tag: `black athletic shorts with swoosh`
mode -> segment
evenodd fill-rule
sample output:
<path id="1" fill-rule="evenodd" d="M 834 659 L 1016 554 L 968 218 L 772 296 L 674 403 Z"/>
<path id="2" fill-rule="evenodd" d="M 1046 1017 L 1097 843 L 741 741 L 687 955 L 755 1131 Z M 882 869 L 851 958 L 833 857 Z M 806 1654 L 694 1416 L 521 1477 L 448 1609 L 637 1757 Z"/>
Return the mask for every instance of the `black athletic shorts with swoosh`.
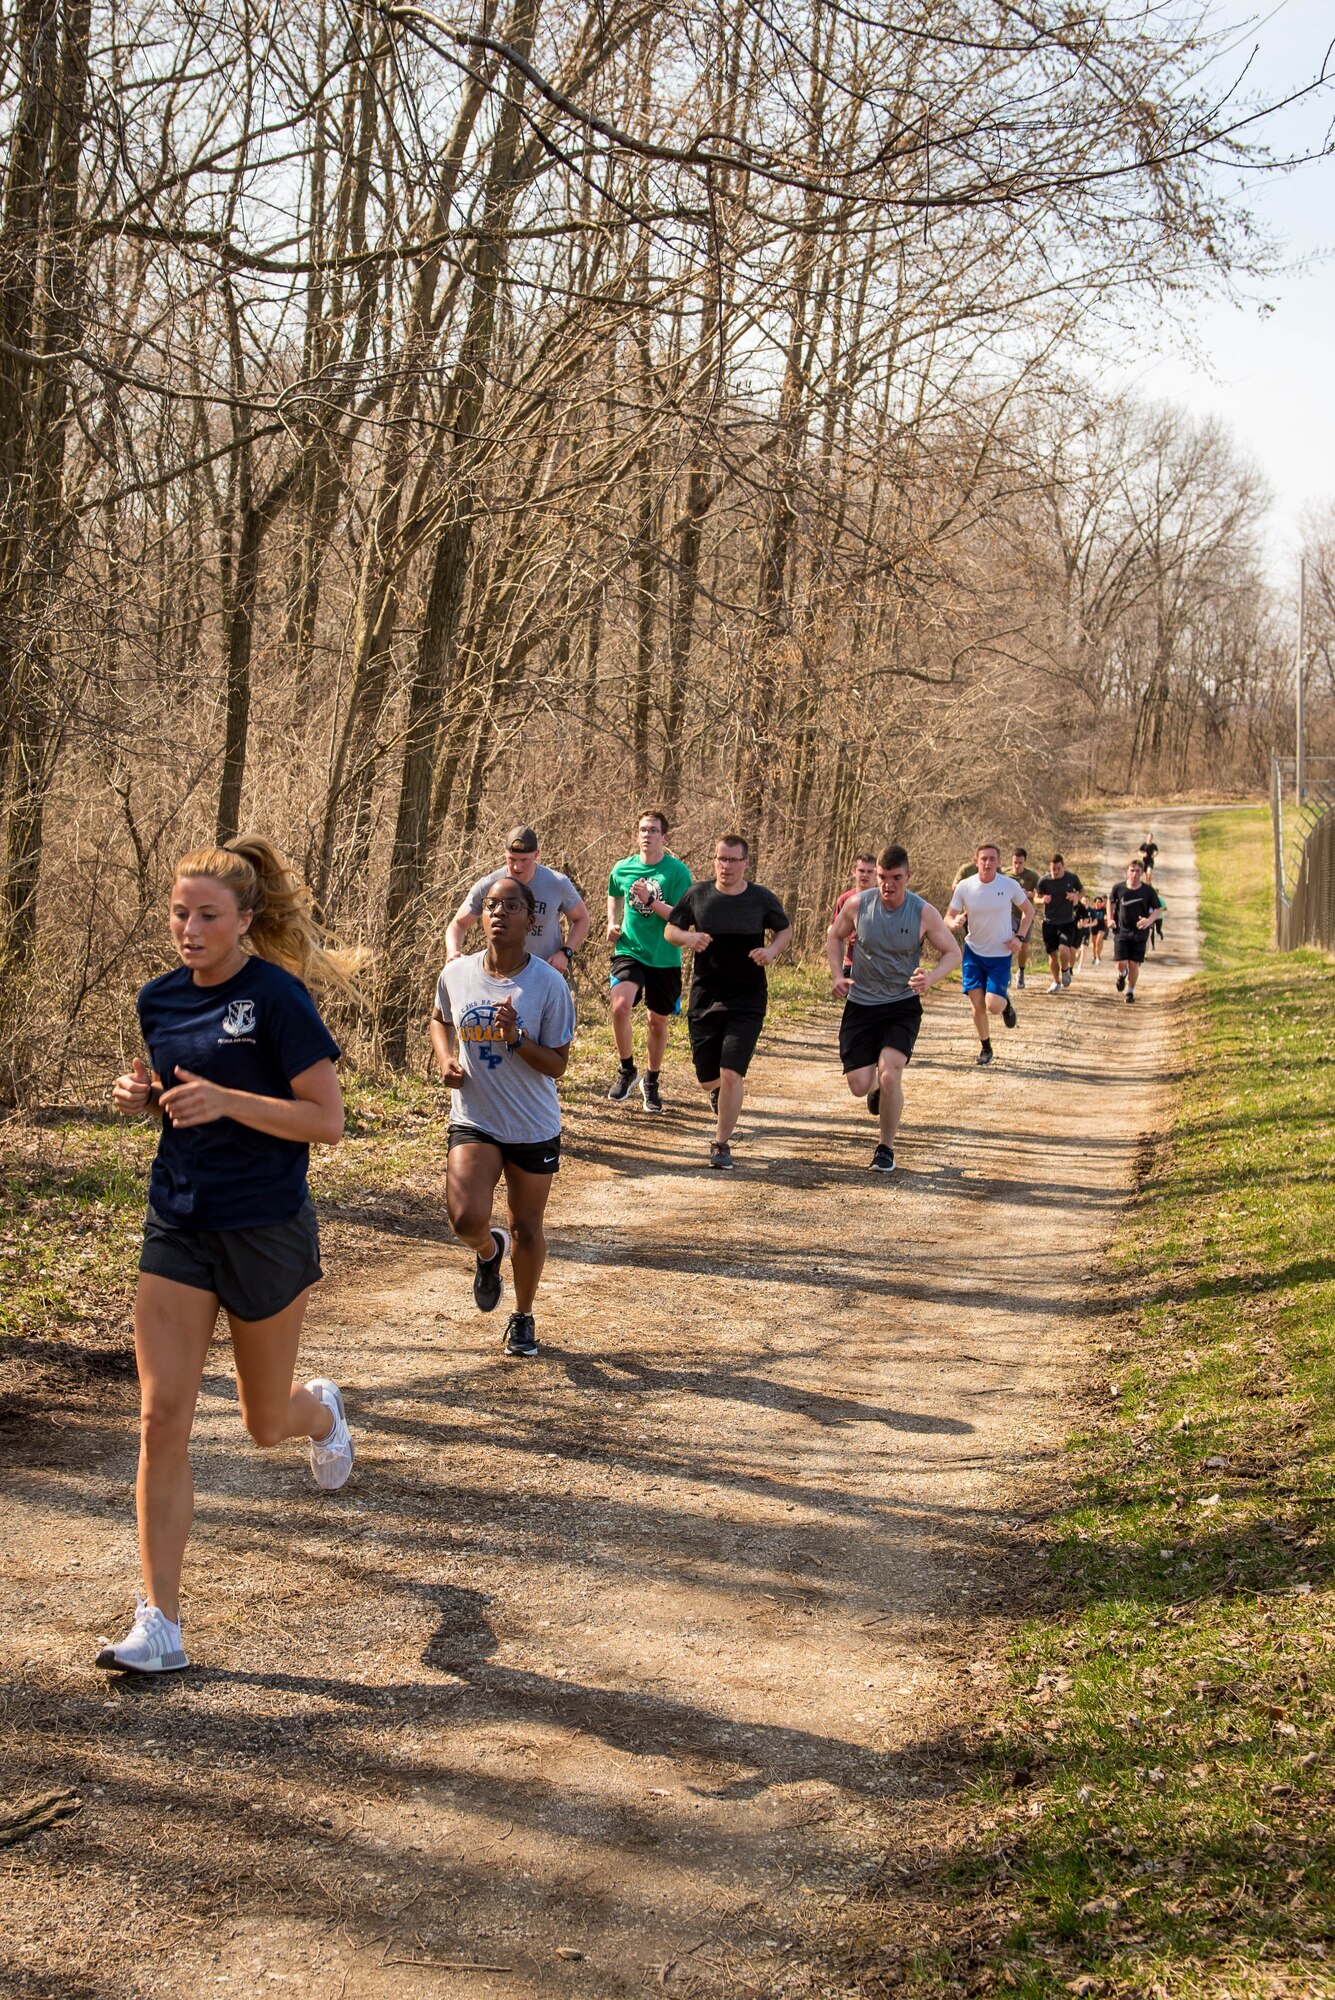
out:
<path id="1" fill-rule="evenodd" d="M 503 1163 L 512 1164 L 524 1172 L 538 1175 L 558 1173 L 561 1145 L 560 1134 L 544 1142 L 509 1142 L 479 1129 L 453 1123 L 449 1128 L 447 1150 L 452 1151 L 457 1145 L 486 1143 L 500 1151 Z"/>

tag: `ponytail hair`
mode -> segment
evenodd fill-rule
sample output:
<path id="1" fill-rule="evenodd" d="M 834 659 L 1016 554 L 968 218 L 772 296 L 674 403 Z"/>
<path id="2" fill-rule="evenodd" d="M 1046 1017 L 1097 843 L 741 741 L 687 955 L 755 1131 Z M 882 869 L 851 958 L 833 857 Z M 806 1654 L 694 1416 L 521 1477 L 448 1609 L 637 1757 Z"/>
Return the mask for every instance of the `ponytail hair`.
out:
<path id="1" fill-rule="evenodd" d="M 363 1001 L 356 981 L 371 959 L 365 947 L 338 949 L 315 914 L 313 894 L 281 852 L 262 835 L 247 832 L 216 847 L 195 850 L 177 861 L 173 880 L 204 877 L 225 883 L 241 910 L 253 913 L 246 940 L 249 949 L 257 956 L 281 967 L 309 986 L 323 986 L 354 1002 Z"/>

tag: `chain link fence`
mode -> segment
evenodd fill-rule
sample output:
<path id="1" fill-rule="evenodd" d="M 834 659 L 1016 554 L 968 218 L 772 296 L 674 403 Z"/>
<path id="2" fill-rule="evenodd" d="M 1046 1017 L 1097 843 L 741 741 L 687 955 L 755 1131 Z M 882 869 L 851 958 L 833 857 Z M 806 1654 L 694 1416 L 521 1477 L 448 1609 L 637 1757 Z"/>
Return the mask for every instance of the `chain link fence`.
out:
<path id="1" fill-rule="evenodd" d="M 1296 760 L 1271 754 L 1271 792 L 1277 945 L 1285 951 L 1310 943 L 1335 952 L 1335 757 L 1305 758 L 1303 798 L 1298 800 Z"/>

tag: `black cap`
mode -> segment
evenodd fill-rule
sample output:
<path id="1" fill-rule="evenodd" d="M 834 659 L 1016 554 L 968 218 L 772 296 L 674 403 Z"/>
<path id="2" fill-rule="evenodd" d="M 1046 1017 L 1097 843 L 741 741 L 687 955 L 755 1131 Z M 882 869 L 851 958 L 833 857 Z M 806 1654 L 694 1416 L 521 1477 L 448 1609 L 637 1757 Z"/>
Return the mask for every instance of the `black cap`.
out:
<path id="1" fill-rule="evenodd" d="M 536 853 L 539 849 L 539 836 L 532 827 L 520 824 L 512 828 L 506 837 L 505 848 L 507 852 L 524 853 Z"/>

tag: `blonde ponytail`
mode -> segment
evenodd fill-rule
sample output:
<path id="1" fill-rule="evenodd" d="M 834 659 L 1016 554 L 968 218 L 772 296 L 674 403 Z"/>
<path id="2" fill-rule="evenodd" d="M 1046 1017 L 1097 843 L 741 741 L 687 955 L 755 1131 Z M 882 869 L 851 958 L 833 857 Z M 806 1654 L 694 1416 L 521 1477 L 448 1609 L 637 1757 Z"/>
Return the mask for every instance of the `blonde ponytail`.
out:
<path id="1" fill-rule="evenodd" d="M 366 947 L 337 948 L 315 915 L 313 894 L 281 852 L 261 834 L 241 834 L 218 847 L 199 849 L 179 859 L 173 879 L 204 877 L 226 883 L 241 910 L 253 912 L 246 942 L 252 952 L 286 970 L 310 986 L 323 986 L 359 1003 L 363 1000 L 356 981 L 371 961 Z"/>

